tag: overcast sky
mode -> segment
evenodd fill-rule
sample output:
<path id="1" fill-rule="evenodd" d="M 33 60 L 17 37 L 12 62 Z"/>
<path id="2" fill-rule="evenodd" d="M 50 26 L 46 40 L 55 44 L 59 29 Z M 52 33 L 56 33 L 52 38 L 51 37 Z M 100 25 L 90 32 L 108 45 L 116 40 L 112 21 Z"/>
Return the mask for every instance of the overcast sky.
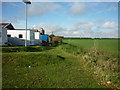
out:
<path id="1" fill-rule="evenodd" d="M 51 34 L 52 32 L 56 35 L 61 35 L 67 37 L 110 37 L 118 37 L 118 3 L 116 2 L 32 2 L 32 4 L 30 5 L 28 5 L 28 28 L 33 28 L 40 29 L 41 27 L 45 29 L 46 33 L 47 34 Z M 16 29 L 26 28 L 25 27 L 25 4 L 22 2 L 3 2 L 2 5 L 2 21 L 5 22 L 11 22 Z"/>

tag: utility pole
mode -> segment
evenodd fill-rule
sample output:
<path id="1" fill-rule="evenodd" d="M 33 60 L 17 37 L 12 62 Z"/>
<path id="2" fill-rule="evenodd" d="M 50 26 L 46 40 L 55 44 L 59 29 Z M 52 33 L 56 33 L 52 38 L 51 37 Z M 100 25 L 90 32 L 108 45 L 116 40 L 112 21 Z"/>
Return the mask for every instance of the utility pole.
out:
<path id="1" fill-rule="evenodd" d="M 32 3 L 28 0 L 23 0 L 23 1 L 26 5 L 26 37 L 25 42 L 25 46 L 27 46 L 27 10 L 28 6 L 27 5 Z"/>

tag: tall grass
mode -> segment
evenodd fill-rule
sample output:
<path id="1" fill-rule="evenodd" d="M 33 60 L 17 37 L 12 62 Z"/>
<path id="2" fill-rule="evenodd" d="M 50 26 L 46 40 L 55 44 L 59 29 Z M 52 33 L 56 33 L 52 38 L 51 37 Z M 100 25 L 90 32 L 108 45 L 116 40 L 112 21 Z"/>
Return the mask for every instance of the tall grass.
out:
<path id="1" fill-rule="evenodd" d="M 119 58 L 118 55 L 113 54 L 108 52 L 103 51 L 99 49 L 98 50 L 95 48 L 94 47 L 90 48 L 81 48 L 76 45 L 76 46 L 69 44 L 65 44 L 61 46 L 61 49 L 65 50 L 65 51 L 80 57 L 84 62 L 84 66 L 90 68 L 93 73 L 99 77 L 104 84 L 109 81 L 113 83 L 111 84 L 116 86 L 117 87 L 118 87 L 120 82 L 119 82 L 118 78 L 119 74 L 118 69 L 118 62 Z"/>

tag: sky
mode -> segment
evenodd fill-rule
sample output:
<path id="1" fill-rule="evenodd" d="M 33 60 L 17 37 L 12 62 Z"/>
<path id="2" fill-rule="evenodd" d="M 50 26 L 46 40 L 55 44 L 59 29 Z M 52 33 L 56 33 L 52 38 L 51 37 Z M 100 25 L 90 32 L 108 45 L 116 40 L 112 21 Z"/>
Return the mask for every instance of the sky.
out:
<path id="1" fill-rule="evenodd" d="M 28 28 L 32 29 L 31 28 L 37 29 L 44 28 L 46 34 L 51 34 L 52 32 L 56 35 L 58 35 L 66 37 L 90 37 L 113 38 L 117 38 L 118 36 L 118 2 L 32 2 L 29 6 L 28 4 L 27 12 L 28 18 L 27 16 Z M 5 22 L 12 23 L 13 26 L 17 29 L 25 29 L 26 25 L 25 27 L 25 3 L 21 2 L 2 2 L 2 22 Z"/>

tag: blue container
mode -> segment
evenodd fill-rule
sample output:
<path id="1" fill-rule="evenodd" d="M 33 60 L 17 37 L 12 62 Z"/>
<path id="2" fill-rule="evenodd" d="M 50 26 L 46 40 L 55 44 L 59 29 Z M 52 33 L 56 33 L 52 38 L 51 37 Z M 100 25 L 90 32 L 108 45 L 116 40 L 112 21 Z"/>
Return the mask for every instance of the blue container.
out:
<path id="1" fill-rule="evenodd" d="M 49 39 L 48 35 L 40 35 L 41 39 L 41 41 L 49 42 L 48 41 L 48 37 Z"/>

